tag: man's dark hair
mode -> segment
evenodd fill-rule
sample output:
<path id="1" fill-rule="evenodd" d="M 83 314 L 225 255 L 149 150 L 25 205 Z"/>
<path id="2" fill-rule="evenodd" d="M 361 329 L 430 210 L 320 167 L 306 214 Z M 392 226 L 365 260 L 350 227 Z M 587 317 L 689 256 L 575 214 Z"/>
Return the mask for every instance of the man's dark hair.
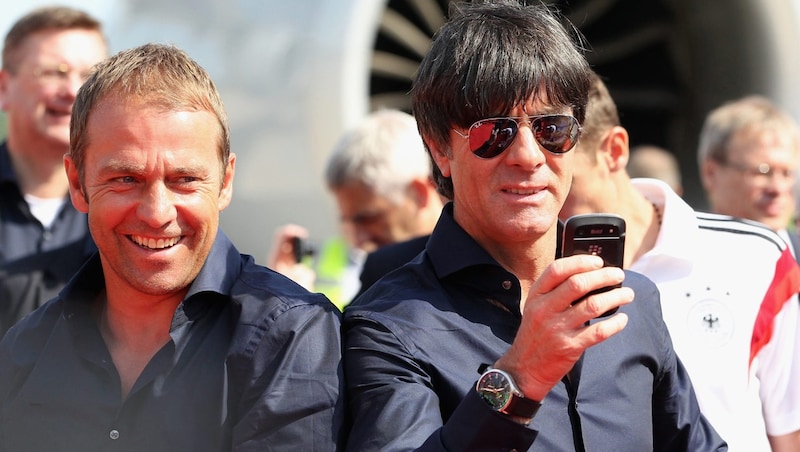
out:
<path id="1" fill-rule="evenodd" d="M 452 127 L 466 128 L 479 119 L 502 115 L 529 100 L 534 95 L 541 99 L 546 97 L 548 105 L 570 108 L 579 122 L 583 122 L 590 83 L 591 70 L 578 46 L 579 32 L 570 26 L 571 34 L 566 30 L 558 13 L 541 4 L 527 6 L 516 1 L 502 0 L 491 2 L 480 2 L 453 5 L 450 20 L 437 32 L 430 50 L 421 63 L 412 88 L 413 112 L 429 153 L 433 143 L 440 152 L 450 153 L 449 138 Z M 434 162 L 433 176 L 440 193 L 450 199 L 453 195 L 452 181 L 442 175 Z"/>

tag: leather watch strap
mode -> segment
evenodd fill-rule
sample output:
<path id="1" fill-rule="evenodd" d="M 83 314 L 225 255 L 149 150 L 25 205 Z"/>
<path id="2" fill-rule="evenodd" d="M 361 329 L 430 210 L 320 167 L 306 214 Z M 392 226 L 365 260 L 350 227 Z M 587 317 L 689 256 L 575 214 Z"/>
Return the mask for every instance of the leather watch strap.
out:
<path id="1" fill-rule="evenodd" d="M 508 406 L 505 411 L 510 415 L 522 418 L 530 419 L 535 416 L 541 406 L 541 403 L 534 400 L 522 397 L 513 396 L 510 401 Z"/>

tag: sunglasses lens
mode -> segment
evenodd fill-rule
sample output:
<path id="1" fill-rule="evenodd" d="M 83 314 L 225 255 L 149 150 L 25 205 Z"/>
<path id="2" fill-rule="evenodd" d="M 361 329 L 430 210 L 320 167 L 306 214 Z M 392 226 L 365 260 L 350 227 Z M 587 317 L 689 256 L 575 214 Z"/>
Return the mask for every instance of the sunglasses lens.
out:
<path id="1" fill-rule="evenodd" d="M 555 115 L 536 118 L 532 123 L 532 127 L 536 141 L 545 149 L 552 153 L 559 154 L 567 152 L 574 147 L 578 140 L 580 128 L 575 117 L 564 115 Z"/>
<path id="2" fill-rule="evenodd" d="M 469 140 L 470 148 L 477 157 L 488 159 L 496 157 L 505 151 L 513 142 L 519 129 L 517 121 L 512 118 L 493 118 L 476 122 L 471 127 L 469 133 Z M 548 115 L 534 118 L 531 124 L 535 140 L 546 150 L 555 154 L 564 154 L 573 148 L 577 142 L 580 134 L 580 128 L 576 119 L 568 115 Z"/>
<path id="3" fill-rule="evenodd" d="M 473 125 L 470 131 L 469 140 L 470 148 L 475 155 L 481 158 L 492 158 L 498 156 L 508 148 L 512 143 L 518 131 L 518 124 L 513 119 L 507 118 L 499 118 L 481 121 Z"/>

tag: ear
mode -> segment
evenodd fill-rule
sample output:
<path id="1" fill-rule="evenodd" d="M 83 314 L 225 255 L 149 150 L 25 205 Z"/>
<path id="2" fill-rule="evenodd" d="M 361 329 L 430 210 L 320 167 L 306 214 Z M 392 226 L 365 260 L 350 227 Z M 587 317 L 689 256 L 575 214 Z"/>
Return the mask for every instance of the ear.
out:
<path id="1" fill-rule="evenodd" d="M 716 184 L 716 175 L 719 169 L 719 164 L 712 159 L 705 159 L 700 166 L 699 170 L 701 182 L 704 188 L 707 193 L 713 190 Z"/>
<path id="2" fill-rule="evenodd" d="M 435 163 L 444 177 L 451 177 L 451 171 L 450 166 L 451 158 L 441 149 L 437 145 L 432 142 L 425 141 L 431 153 L 431 155 Z"/>
<path id="3" fill-rule="evenodd" d="M 432 190 L 435 194 L 435 190 L 429 177 L 417 177 L 410 182 L 407 189 L 407 193 L 419 208 L 423 208 L 429 204 Z"/>
<path id="4" fill-rule="evenodd" d="M 69 193 L 73 205 L 79 212 L 88 213 L 89 208 L 88 204 L 88 200 L 81 184 L 78 169 L 75 165 L 70 155 L 65 155 L 64 160 L 64 164 L 69 184 Z"/>
<path id="5" fill-rule="evenodd" d="M 620 126 L 614 126 L 608 130 L 601 144 L 602 156 L 605 160 L 610 172 L 620 171 L 625 169 L 629 159 L 629 136 L 627 130 Z"/>
<path id="6" fill-rule="evenodd" d="M 236 155 L 231 152 L 224 172 L 222 182 L 222 186 L 220 191 L 218 207 L 220 211 L 221 211 L 228 207 L 232 199 L 233 185 L 235 170 Z"/>

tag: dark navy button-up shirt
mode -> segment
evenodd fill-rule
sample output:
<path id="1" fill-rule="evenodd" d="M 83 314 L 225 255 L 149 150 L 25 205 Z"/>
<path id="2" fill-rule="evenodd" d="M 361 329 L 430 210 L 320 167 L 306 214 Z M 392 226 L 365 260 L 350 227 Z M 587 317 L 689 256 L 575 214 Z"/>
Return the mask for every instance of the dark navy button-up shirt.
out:
<path id="1" fill-rule="evenodd" d="M 65 203 L 52 225 L 46 229 L 31 213 L 28 205 L 22 195 L 11 162 L 6 142 L 0 144 L 0 339 L 8 328 L 25 315 L 57 295 L 70 278 L 96 249 L 89 232 L 86 214 L 76 211 L 65 193 Z"/>
<path id="2" fill-rule="evenodd" d="M 94 256 L 60 295 L 11 328 L 0 344 L 0 451 L 128 451 L 133 452 L 307 450 L 336 450 L 342 416 L 340 396 L 341 375 L 340 316 L 338 309 L 321 294 L 311 294 L 283 276 L 255 264 L 250 256 L 240 255 L 229 240 L 219 232 L 208 259 L 173 318 L 169 341 L 149 362 L 125 400 L 121 399 L 119 376 L 92 314 L 92 302 L 104 287 L 100 258 Z"/>
<path id="3" fill-rule="evenodd" d="M 424 253 L 382 279 L 344 311 L 345 364 L 349 401 L 353 423 L 347 448 L 355 451 L 424 449 L 428 450 L 639 451 L 693 451 L 726 450 L 726 446 L 700 412 L 687 374 L 674 352 L 661 314 L 658 292 L 654 284 L 639 274 L 626 272 L 625 285 L 635 289 L 635 301 L 621 308 L 630 318 L 624 331 L 587 350 L 575 370 L 548 394 L 530 426 L 525 427 L 495 412 L 479 399 L 474 389 L 480 365 L 494 363 L 511 345 L 521 321 L 519 303 L 521 295 L 519 280 L 503 268 L 454 222 L 451 203 L 445 208 Z"/>

